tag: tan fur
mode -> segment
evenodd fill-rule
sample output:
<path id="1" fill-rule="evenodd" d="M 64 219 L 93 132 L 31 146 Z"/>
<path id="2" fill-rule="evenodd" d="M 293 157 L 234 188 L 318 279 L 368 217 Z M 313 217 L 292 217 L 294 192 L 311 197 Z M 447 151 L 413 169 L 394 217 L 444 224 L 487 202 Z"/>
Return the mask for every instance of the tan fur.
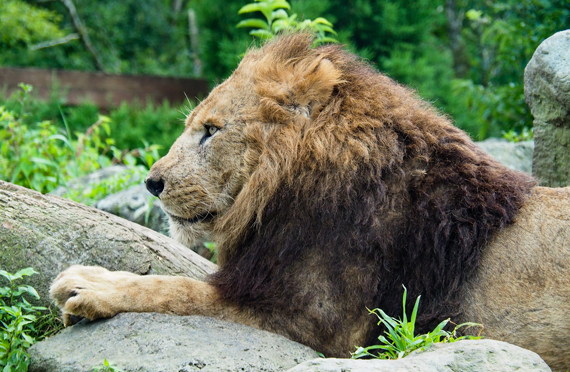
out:
<path id="1" fill-rule="evenodd" d="M 185 130 L 165 157 L 153 166 L 148 179 L 165 182 L 160 197 L 164 211 L 170 216 L 172 236 L 188 246 L 207 232 L 219 246 L 220 273 L 232 266 L 242 268 L 235 278 L 249 284 L 232 289 L 242 296 L 238 301 L 224 289 L 224 276 L 215 276 L 209 284 L 182 277 L 141 276 L 91 267 L 72 266 L 52 283 L 51 294 L 63 312 L 66 323 L 72 323 L 71 315 L 95 319 L 129 311 L 208 315 L 246 324 L 287 336 L 331 356 L 349 356 L 355 345 L 364 345 L 375 338 L 379 329 L 365 309 L 401 301 L 402 271 L 381 271 L 399 261 L 402 235 L 414 233 L 415 226 L 396 234 L 411 217 L 406 212 L 426 194 L 432 204 L 450 208 L 468 198 L 475 209 L 480 202 L 486 217 L 499 208 L 493 204 L 506 203 L 513 214 L 533 180 L 502 167 L 477 148 L 464 133 L 405 88 L 365 67 L 351 72 L 354 58 L 334 47 L 310 49 L 311 39 L 305 35 L 286 36 L 246 55 L 233 75 L 210 94 L 188 117 Z M 485 336 L 507 341 L 537 351 L 553 368 L 570 368 L 570 353 L 566 347 L 570 324 L 566 319 L 570 309 L 570 189 L 553 190 L 536 187 L 511 223 L 507 216 L 489 229 L 497 232 L 486 246 L 469 251 L 474 273 L 453 279 L 437 276 L 446 269 L 446 257 L 423 270 L 422 251 L 415 256 L 418 261 L 404 267 L 406 275 L 416 275 L 414 295 L 428 293 L 421 301 L 432 301 L 431 312 L 437 315 L 437 301 L 441 301 L 442 314 L 453 314 L 453 321 L 479 321 L 485 325 Z M 297 233 L 294 219 L 271 231 L 275 219 L 269 213 L 302 216 L 315 211 L 315 230 L 299 231 L 300 241 L 312 242 L 306 247 L 279 245 Z M 335 248 L 322 242 L 342 227 L 333 217 L 346 213 L 346 242 Z M 372 238 L 377 231 L 385 232 L 375 252 L 350 234 Z M 374 291 L 396 276 L 394 301 Z M 255 238 L 263 244 L 265 233 L 272 245 L 252 256 L 248 250 Z M 303 206 L 314 209 L 287 211 L 289 198 L 295 202 L 313 194 Z M 442 288 L 422 288 L 422 274 L 428 280 L 432 275 Z M 384 192 L 374 200 L 368 183 Z M 476 191 L 461 196 L 460 192 L 474 184 Z M 463 222 L 466 207 L 454 210 Z M 499 197 L 512 191 L 514 203 Z M 356 204 L 363 201 L 371 208 L 370 214 Z M 206 136 L 209 126 L 220 128 L 210 137 Z M 454 187 L 465 178 L 472 183 Z M 460 310 L 453 307 L 461 300 Z"/>
<path id="2" fill-rule="evenodd" d="M 483 324 L 485 328 L 483 335 L 487 338 L 505 341 L 536 352 L 546 361 L 553 370 L 568 370 L 570 363 L 570 324 L 568 317 L 570 308 L 570 188 L 554 189 L 538 187 L 520 212 L 514 225 L 508 227 L 491 242 L 483 258 L 481 269 L 468 285 L 468 291 L 464 305 L 463 321 L 474 321 Z"/>

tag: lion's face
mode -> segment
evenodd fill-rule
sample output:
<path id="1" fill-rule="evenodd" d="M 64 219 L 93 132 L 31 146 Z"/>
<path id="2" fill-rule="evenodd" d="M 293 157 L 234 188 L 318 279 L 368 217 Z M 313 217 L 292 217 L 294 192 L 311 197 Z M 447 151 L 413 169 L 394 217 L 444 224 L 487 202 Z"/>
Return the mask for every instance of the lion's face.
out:
<path id="1" fill-rule="evenodd" d="M 324 55 L 308 49 L 305 56 L 282 54 L 280 49 L 269 43 L 265 48 L 247 54 L 231 77 L 211 92 L 208 98 L 199 105 L 188 118 L 183 134 L 174 144 L 167 155 L 153 166 L 147 180 L 147 188 L 160 198 L 164 210 L 170 218 L 171 235 L 183 244 L 190 245 L 205 234 L 213 232 L 215 241 L 222 234 L 236 238 L 253 219 L 258 219 L 272 191 L 294 161 L 305 130 L 313 123 L 328 100 L 335 85 L 339 84 L 340 73 Z"/>
<path id="2" fill-rule="evenodd" d="M 246 137 L 245 122 L 252 119 L 249 113 L 254 112 L 254 96 L 243 80 L 234 78 L 227 81 L 215 89 L 208 98 L 199 105 L 186 120 L 186 127 L 183 133 L 172 146 L 168 154 L 153 166 L 147 180 L 147 186 L 152 193 L 159 194 L 163 209 L 170 218 L 170 226 L 172 237 L 186 245 L 194 244 L 195 240 L 210 232 L 216 221 L 227 211 L 242 188 L 249 175 L 246 154 L 248 143 Z M 153 192 L 151 184 L 158 189 Z"/>

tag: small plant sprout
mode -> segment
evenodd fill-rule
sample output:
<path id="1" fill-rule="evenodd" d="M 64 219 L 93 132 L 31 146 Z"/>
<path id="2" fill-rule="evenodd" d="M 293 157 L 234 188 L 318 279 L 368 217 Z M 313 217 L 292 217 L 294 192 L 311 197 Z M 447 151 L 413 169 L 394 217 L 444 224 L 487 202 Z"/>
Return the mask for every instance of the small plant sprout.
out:
<path id="1" fill-rule="evenodd" d="M 327 43 L 337 43 L 339 42 L 328 34 L 337 35 L 331 23 L 323 17 L 319 17 L 313 20 L 306 19 L 301 21 L 297 20 L 297 14 L 288 15 L 287 10 L 291 10 L 291 7 L 287 0 L 255 0 L 255 2 L 246 5 L 239 10 L 238 14 L 257 12 L 261 12 L 266 19 L 252 18 L 243 20 L 237 24 L 237 28 L 246 27 L 252 27 L 256 29 L 250 31 L 250 35 L 256 36 L 260 39 L 265 40 L 271 39 L 281 31 L 294 30 L 308 30 L 314 33 L 316 37 L 315 41 L 315 45 Z"/>
<path id="2" fill-rule="evenodd" d="M 116 366 L 114 363 L 110 362 L 106 359 L 104 359 L 104 361 L 101 366 L 97 366 L 93 367 L 93 371 L 96 372 L 124 372 L 124 370 Z"/>
<path id="3" fill-rule="evenodd" d="M 353 359 L 368 357 L 379 359 L 399 359 L 404 357 L 416 350 L 424 350 L 435 343 L 450 343 L 466 339 L 479 339 L 479 336 L 464 336 L 458 337 L 457 332 L 460 328 L 473 326 L 481 328 L 479 335 L 482 331 L 482 325 L 475 323 L 464 323 L 456 326 L 451 333 L 443 329 L 450 322 L 449 318 L 443 321 L 432 331 L 426 334 L 419 335 L 415 335 L 415 324 L 421 295 L 417 297 L 409 322 L 406 313 L 406 308 L 407 290 L 404 285 L 403 304 L 403 315 L 401 320 L 388 316 L 385 312 L 380 309 L 369 310 L 370 313 L 376 315 L 379 319 L 378 325 L 383 325 L 386 327 L 385 336 L 380 334 L 379 338 L 380 344 L 367 347 L 357 347 L 357 349 L 352 355 Z"/>

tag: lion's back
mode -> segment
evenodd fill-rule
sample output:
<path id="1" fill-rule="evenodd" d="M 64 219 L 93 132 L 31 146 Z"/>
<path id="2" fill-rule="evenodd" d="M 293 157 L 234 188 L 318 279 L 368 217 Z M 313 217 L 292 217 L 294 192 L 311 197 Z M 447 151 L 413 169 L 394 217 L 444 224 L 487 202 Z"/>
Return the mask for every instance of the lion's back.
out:
<path id="1" fill-rule="evenodd" d="M 552 368 L 556 369 L 557 363 L 562 369 L 564 360 L 570 360 L 570 350 L 567 346 L 570 330 L 566 319 L 570 313 L 570 188 L 554 188 L 536 187 L 516 218 L 515 223 L 507 227 L 493 238 L 482 258 L 480 269 L 475 277 L 467 283 L 468 288 L 465 303 L 463 317 L 466 320 L 479 322 L 485 325 L 484 337 L 510 342 L 539 353 Z M 553 335 L 553 328 L 558 331 Z"/>

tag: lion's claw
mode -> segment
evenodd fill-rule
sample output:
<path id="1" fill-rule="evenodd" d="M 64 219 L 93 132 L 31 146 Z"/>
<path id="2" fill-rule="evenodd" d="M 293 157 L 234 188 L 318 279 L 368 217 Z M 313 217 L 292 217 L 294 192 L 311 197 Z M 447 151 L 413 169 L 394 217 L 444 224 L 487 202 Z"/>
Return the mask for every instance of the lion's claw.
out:
<path id="1" fill-rule="evenodd" d="M 63 320 L 64 326 L 71 326 L 76 324 L 86 318 L 82 317 L 67 313 L 64 313 L 62 317 L 63 317 Z"/>
<path id="2" fill-rule="evenodd" d="M 64 323 L 66 326 L 75 324 L 84 318 L 92 319 L 111 317 L 115 315 L 118 311 L 115 305 L 114 296 L 117 291 L 117 287 L 122 281 L 117 279 L 118 274 L 121 278 L 133 274 L 121 273 L 113 273 L 101 267 L 77 266 L 73 266 L 59 274 L 50 287 L 50 297 L 55 300 L 56 305 L 62 310 Z"/>

